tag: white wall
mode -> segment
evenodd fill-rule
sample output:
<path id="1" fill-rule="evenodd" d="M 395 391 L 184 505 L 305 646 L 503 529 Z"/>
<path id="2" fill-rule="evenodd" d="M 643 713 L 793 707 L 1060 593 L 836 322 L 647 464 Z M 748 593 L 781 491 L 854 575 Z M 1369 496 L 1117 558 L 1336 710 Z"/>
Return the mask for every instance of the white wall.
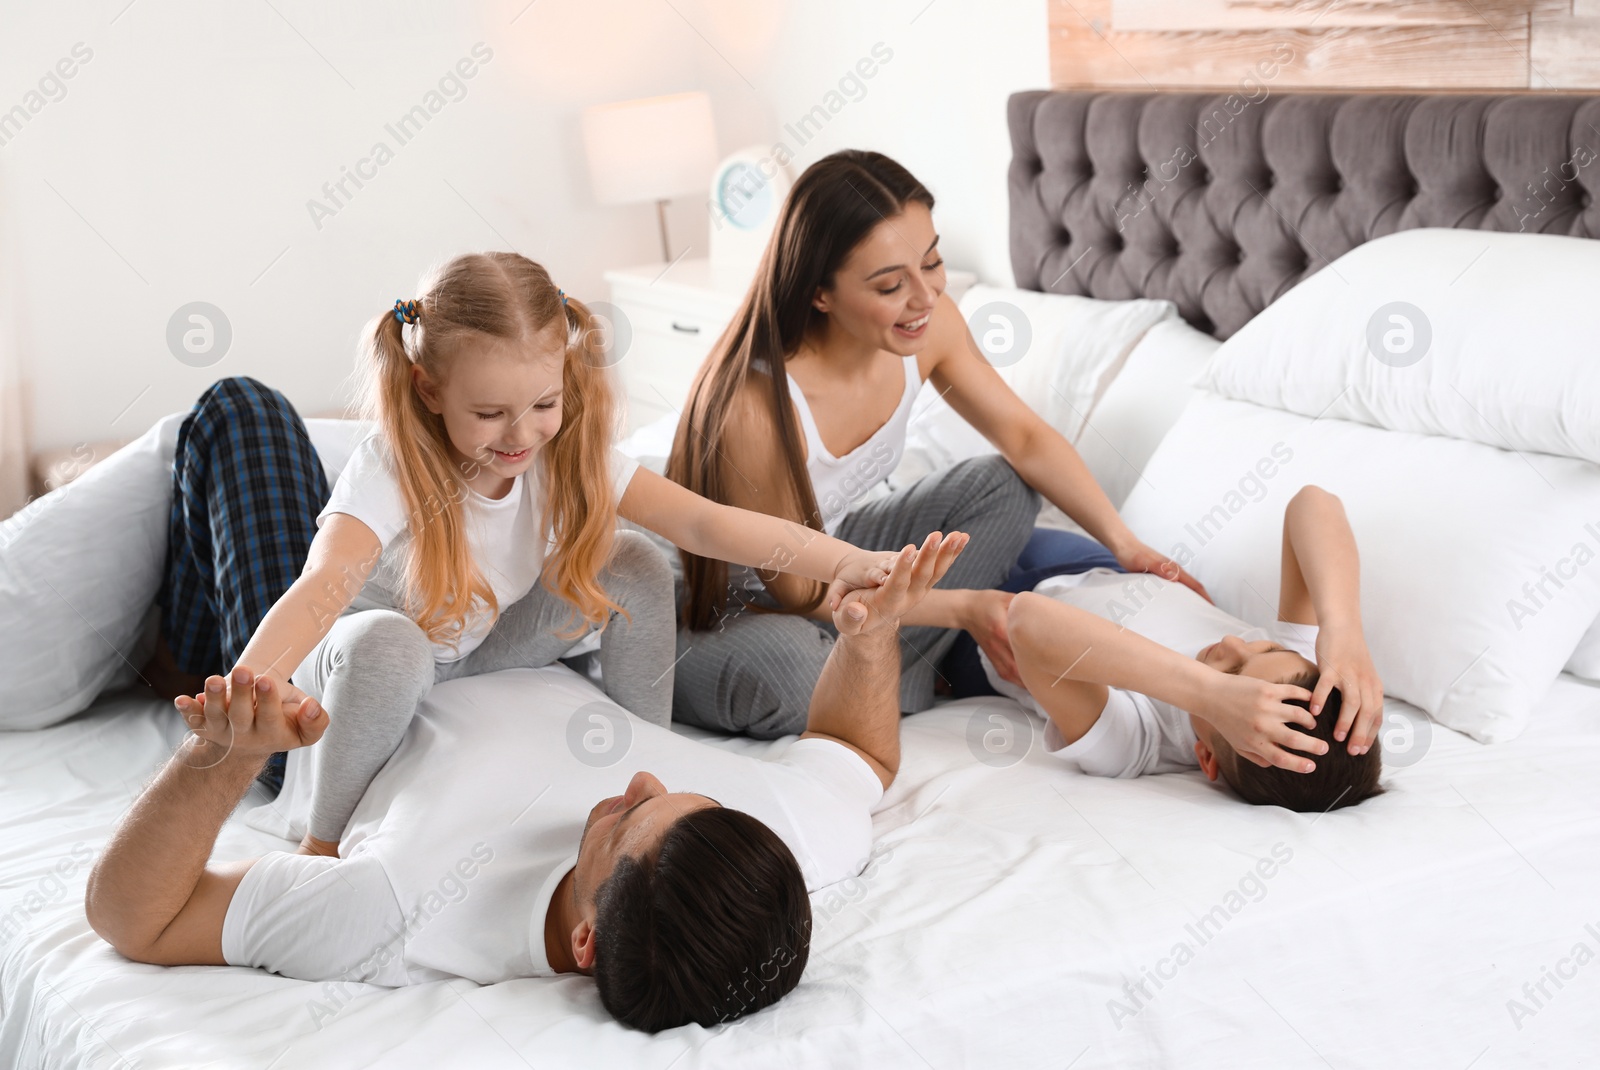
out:
<path id="1" fill-rule="evenodd" d="M 604 208 L 592 203 L 579 135 L 579 111 L 588 104 L 702 87 L 712 94 L 722 151 L 786 139 L 799 168 L 839 146 L 873 147 L 899 158 L 935 191 L 948 262 L 1007 282 L 1004 100 L 1011 91 L 1047 84 L 1045 0 L 900 0 L 872 4 L 839 0 L 515 0 L 476 3 L 208 3 L 198 0 L 39 4 L 0 0 L 0 112 L 20 102 L 59 61 L 92 52 L 52 100 L 0 148 L 0 278 L 14 316 L 4 324 L 30 393 L 32 449 L 136 435 L 161 415 L 186 407 L 217 376 L 247 373 L 282 389 L 304 413 L 341 406 L 363 323 L 411 291 L 426 264 L 467 249 L 511 246 L 540 261 L 573 293 L 604 297 L 603 270 L 659 258 L 652 207 Z M 230 352 L 212 367 L 186 367 L 167 348 L 168 318 L 191 300 L 218 305 L 233 327 Z M 894 55 L 816 138 L 801 146 L 783 132 L 880 40 Z M 385 130 L 480 42 L 493 52 L 455 100 L 401 148 Z M 318 227 L 307 203 L 384 141 L 395 156 Z M 674 243 L 706 247 L 705 205 L 688 199 L 672 206 Z"/>

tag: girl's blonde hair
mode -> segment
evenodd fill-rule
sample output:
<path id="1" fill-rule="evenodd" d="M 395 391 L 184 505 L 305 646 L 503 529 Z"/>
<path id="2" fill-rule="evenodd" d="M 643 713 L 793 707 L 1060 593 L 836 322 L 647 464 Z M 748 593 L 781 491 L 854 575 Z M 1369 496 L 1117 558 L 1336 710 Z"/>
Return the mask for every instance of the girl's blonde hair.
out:
<path id="1" fill-rule="evenodd" d="M 431 413 L 413 385 L 411 366 L 420 365 L 435 384 L 444 384 L 455 361 L 471 359 L 475 342 L 487 337 L 525 343 L 559 323 L 564 337 L 561 429 L 543 448 L 547 487 L 543 526 L 537 537 L 555 543 L 540 578 L 546 588 L 572 605 L 578 618 L 570 634 L 576 636 L 589 624 L 604 625 L 611 611 L 619 611 L 596 577 L 610 555 L 617 520 L 610 455 L 616 424 L 616 403 L 605 365 L 603 336 L 591 312 L 580 301 L 562 295 L 542 266 L 515 253 L 492 252 L 458 256 L 424 276 L 415 308 L 415 323 L 408 342 L 397 314 L 388 311 L 370 321 L 363 335 L 360 394 L 364 417 L 377 423 L 387 444 L 406 505 L 411 540 L 406 557 L 407 611 L 433 641 L 449 644 L 458 639 L 476 602 L 482 600 L 494 620 L 501 611 L 493 591 L 472 557 L 464 510 L 467 476 L 453 460 L 442 416 Z"/>

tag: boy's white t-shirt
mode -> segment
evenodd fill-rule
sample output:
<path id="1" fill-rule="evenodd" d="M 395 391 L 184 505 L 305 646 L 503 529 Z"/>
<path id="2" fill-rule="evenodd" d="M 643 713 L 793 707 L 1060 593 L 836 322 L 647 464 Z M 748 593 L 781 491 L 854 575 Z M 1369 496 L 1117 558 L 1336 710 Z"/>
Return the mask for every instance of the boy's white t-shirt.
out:
<path id="1" fill-rule="evenodd" d="M 546 499 L 544 454 L 525 472 L 516 476 L 509 491 L 501 499 L 491 499 L 467 487 L 464 503 L 470 544 L 476 562 L 492 588 L 502 612 L 526 595 L 540 576 L 551 543 L 539 538 Z M 411 538 L 404 495 L 393 473 L 389 449 L 381 434 L 372 434 L 357 446 L 316 521 L 319 529 L 328 515 L 341 512 L 359 519 L 377 535 L 383 548 L 380 560 L 352 605 L 355 609 L 384 608 L 405 612 L 405 552 Z M 482 605 L 454 644 L 433 642 L 435 661 L 451 662 L 469 655 L 492 630 L 492 621 Z M 639 464 L 613 447 L 611 461 L 614 492 L 619 503 Z"/>
<path id="2" fill-rule="evenodd" d="M 1125 626 L 1130 630 L 1190 658 L 1228 634 L 1250 641 L 1270 640 L 1315 662 L 1316 626 L 1279 621 L 1264 627 L 1253 626 L 1211 604 L 1184 585 L 1148 573 L 1129 574 L 1098 567 L 1084 573 L 1052 577 L 1040 582 L 1033 591 Z M 1140 693 L 1108 688 L 1108 701 L 1097 722 L 1077 741 L 1069 745 L 1026 690 L 1000 678 L 986 655 L 979 655 L 991 686 L 1046 720 L 1045 749 L 1090 776 L 1129 777 L 1198 768 L 1194 745 L 1197 739 L 1188 712 Z"/>
<path id="3" fill-rule="evenodd" d="M 275 852 L 258 859 L 242 879 L 226 911 L 221 938 L 224 961 L 309 980 L 346 980 L 398 986 L 460 976 L 482 984 L 552 974 L 544 938 L 545 917 L 555 888 L 574 864 L 588 815 L 603 798 L 623 794 L 637 771 L 652 772 L 670 792 L 695 792 L 761 820 L 791 849 L 810 892 L 859 874 L 871 858 L 873 809 L 883 797 L 882 783 L 860 755 L 832 739 L 800 739 L 769 761 L 674 733 L 626 714 L 570 669 L 554 666 L 465 677 L 438 684 L 420 706 L 400 746 L 372 781 L 340 843 L 341 859 Z M 610 758 L 600 743 L 621 752 Z"/>

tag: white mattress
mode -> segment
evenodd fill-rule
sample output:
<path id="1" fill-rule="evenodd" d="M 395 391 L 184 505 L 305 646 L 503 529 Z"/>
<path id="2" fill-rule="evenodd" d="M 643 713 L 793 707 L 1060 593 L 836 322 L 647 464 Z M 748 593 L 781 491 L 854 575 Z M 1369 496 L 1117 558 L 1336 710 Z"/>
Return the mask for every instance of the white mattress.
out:
<path id="1" fill-rule="evenodd" d="M 1488 749 L 1437 727 L 1423 761 L 1387 773 L 1388 795 L 1319 818 L 1243 806 L 1192 773 L 1116 782 L 1068 774 L 1037 749 L 1011 769 L 980 765 L 965 742 L 976 702 L 949 703 L 904 721 L 904 766 L 876 819 L 881 855 L 864 879 L 815 898 L 816 933 L 803 985 L 774 1008 L 728 1026 L 643 1035 L 609 1022 L 588 979 L 525 980 L 481 988 L 465 980 L 397 990 L 312 984 L 240 968 L 162 968 L 126 962 L 89 931 L 81 905 L 87 858 L 176 739 L 180 727 L 164 703 L 127 694 L 103 696 L 88 713 L 56 729 L 0 735 L 0 908 L 28 928 L 0 942 L 0 1065 L 23 1067 L 524 1067 L 529 1065 L 1068 1067 L 1503 1067 L 1594 1065 L 1600 961 L 1562 967 L 1571 977 L 1518 1024 L 1507 1006 L 1581 944 L 1600 952 L 1600 693 L 1564 676 L 1523 737 Z M 1225 898 L 1274 848 L 1293 856 L 1234 914 Z M 1124 991 L 1185 941 L 1191 957 L 1136 1006 Z M 237 814 L 224 831 L 219 858 L 288 846 L 243 826 Z M 1226 919 L 1203 945 L 1188 928 L 1219 903 Z M 61 888 L 46 876 L 59 863 L 72 871 Z M 1114 1021 L 1110 1000 L 1131 1012 Z"/>

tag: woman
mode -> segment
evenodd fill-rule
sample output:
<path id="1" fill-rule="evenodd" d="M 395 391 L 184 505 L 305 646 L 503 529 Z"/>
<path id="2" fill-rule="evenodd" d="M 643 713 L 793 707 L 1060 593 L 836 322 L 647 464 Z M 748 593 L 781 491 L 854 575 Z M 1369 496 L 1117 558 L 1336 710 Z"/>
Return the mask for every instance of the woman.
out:
<path id="1" fill-rule="evenodd" d="M 959 528 L 972 536 L 968 550 L 902 628 L 902 710 L 916 713 L 932 704 L 938 664 L 964 629 L 1009 680 L 1017 675 L 1004 628 L 1011 593 L 999 589 L 1028 543 L 1042 495 L 1098 540 L 1099 559 L 1055 562 L 1054 571 L 1077 571 L 1104 562 L 1106 551 L 1128 571 L 1154 571 L 1204 592 L 1180 567 L 1133 536 L 1071 445 L 1015 395 L 980 354 L 954 302 L 947 297 L 930 193 L 906 169 L 879 153 L 848 149 L 809 166 L 791 191 L 754 283 L 734 321 L 698 374 L 675 440 L 667 475 L 712 500 L 774 514 L 862 546 L 902 546 L 936 530 Z M 684 553 L 674 720 L 767 738 L 798 731 L 833 637 L 818 586 L 792 577 L 742 570 Z M 953 408 L 996 446 L 1001 456 L 964 461 L 885 498 L 859 500 L 898 466 L 913 399 L 928 379 Z M 787 549 L 774 547 L 775 567 Z"/>

